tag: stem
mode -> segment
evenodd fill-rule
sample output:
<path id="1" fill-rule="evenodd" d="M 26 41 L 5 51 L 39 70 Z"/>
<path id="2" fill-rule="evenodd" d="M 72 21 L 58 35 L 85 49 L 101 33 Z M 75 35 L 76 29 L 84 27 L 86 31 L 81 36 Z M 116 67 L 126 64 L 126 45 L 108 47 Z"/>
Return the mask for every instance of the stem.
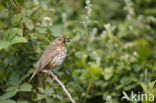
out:
<path id="1" fill-rule="evenodd" d="M 76 103 L 73 99 L 70 94 L 65 87 L 65 85 L 58 79 L 56 75 L 55 75 L 49 70 L 45 70 L 41 71 L 43 72 L 50 75 L 51 77 L 52 78 L 59 84 L 67 95 L 70 100 L 72 103 Z"/>
<path id="2" fill-rule="evenodd" d="M 89 82 L 89 83 L 86 93 L 83 103 L 86 103 L 86 100 L 89 92 L 92 86 L 93 81 L 92 78 Z"/>
<path id="3" fill-rule="evenodd" d="M 16 2 L 14 0 L 10 0 L 15 8 L 17 8 Z"/>
<path id="4" fill-rule="evenodd" d="M 32 48 L 32 52 L 35 58 L 36 58 L 36 52 L 32 43 L 32 41 L 31 37 L 29 37 L 29 41 Z M 40 78 L 40 74 L 38 74 L 38 78 L 40 87 L 43 87 L 41 79 L 42 81 L 42 78 Z M 42 77 L 42 76 L 41 75 L 41 77 Z"/>
<path id="5" fill-rule="evenodd" d="M 32 52 L 34 56 L 35 57 L 36 57 L 36 53 L 34 47 L 32 43 L 32 39 L 30 38 L 29 37 L 29 41 L 32 48 Z"/>

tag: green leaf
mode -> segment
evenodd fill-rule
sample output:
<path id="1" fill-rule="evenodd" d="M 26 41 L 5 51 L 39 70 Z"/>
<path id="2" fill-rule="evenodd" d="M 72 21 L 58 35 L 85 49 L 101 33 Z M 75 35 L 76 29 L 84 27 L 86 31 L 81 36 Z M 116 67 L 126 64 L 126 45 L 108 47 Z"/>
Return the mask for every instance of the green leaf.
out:
<path id="1" fill-rule="evenodd" d="M 53 36 L 58 37 L 59 36 L 63 36 L 60 34 L 64 33 L 62 31 L 63 29 L 61 25 L 56 25 L 58 26 L 54 26 L 53 28 L 50 28 L 51 32 L 53 32 Z"/>
<path id="2" fill-rule="evenodd" d="M 17 103 L 13 100 L 9 99 L 7 100 L 1 101 L 1 103 Z"/>
<path id="3" fill-rule="evenodd" d="M 16 36 L 15 38 L 14 38 L 10 41 L 11 45 L 18 43 L 26 43 L 27 41 L 27 39 L 23 37 Z"/>
<path id="4" fill-rule="evenodd" d="M 142 83 L 139 83 L 143 89 L 146 94 L 148 92 L 147 85 L 145 83 L 141 82 Z"/>
<path id="5" fill-rule="evenodd" d="M 34 28 L 33 21 L 32 20 L 28 18 L 24 18 L 24 23 L 26 27 L 30 30 L 32 30 Z"/>
<path id="6" fill-rule="evenodd" d="M 29 101 L 23 100 L 17 100 L 17 103 L 31 103 Z"/>
<path id="7" fill-rule="evenodd" d="M 1 11 L 0 16 L 0 20 L 7 12 L 8 14 L 8 9 L 5 9 Z"/>
<path id="8" fill-rule="evenodd" d="M 14 26 L 20 23 L 20 21 L 22 18 L 22 14 L 16 14 L 12 17 L 11 22 L 13 26 L 14 24 Z"/>
<path id="9" fill-rule="evenodd" d="M 41 11 L 37 10 L 38 11 L 35 11 L 31 17 L 31 18 L 35 20 L 38 19 L 41 14 Z"/>
<path id="10" fill-rule="evenodd" d="M 16 35 L 21 36 L 23 36 L 23 30 L 20 28 L 11 28 L 9 34 L 9 36 L 8 40 L 9 40 L 13 39 Z"/>
<path id="11" fill-rule="evenodd" d="M 143 89 L 146 94 L 151 94 L 156 93 L 153 91 L 155 91 L 154 87 L 156 80 L 155 81 L 147 83 L 142 83 L 144 82 L 139 83 Z"/>
<path id="12" fill-rule="evenodd" d="M 27 39 L 23 37 L 16 36 L 10 41 L 0 40 L 0 49 L 5 49 L 14 44 L 21 43 L 26 43 L 27 41 Z"/>
<path id="13" fill-rule="evenodd" d="M 12 92 L 8 92 L 4 94 L 1 96 L 0 97 L 0 101 L 8 99 L 16 95 L 17 91 L 10 91 Z"/>
<path id="14" fill-rule="evenodd" d="M 156 82 L 156 80 L 154 81 L 149 83 L 149 88 L 152 89 L 153 89 Z"/>
<path id="15" fill-rule="evenodd" d="M 12 86 L 8 88 L 5 90 L 7 92 L 15 90 L 19 89 L 18 88 L 18 86 Z"/>
<path id="16" fill-rule="evenodd" d="M 44 88 L 39 88 L 40 93 L 41 93 L 47 96 L 52 96 L 54 91 L 50 88 L 42 89 Z"/>
<path id="17" fill-rule="evenodd" d="M 30 92 L 32 88 L 32 86 L 30 84 L 26 83 L 22 84 L 20 87 L 20 91 L 25 91 Z"/>
<path id="18" fill-rule="evenodd" d="M 98 64 L 94 63 L 91 63 L 91 65 L 87 67 L 86 68 L 89 73 L 89 75 L 90 73 L 93 78 L 98 78 L 102 73 L 102 71 Z"/>
<path id="19" fill-rule="evenodd" d="M 53 97 L 54 98 L 61 100 L 62 100 L 62 97 L 60 95 L 56 94 L 54 94 Z"/>
<path id="20" fill-rule="evenodd" d="M 48 38 L 42 35 L 33 35 L 36 37 L 40 39 L 42 39 L 48 42 L 49 43 L 51 43 Z"/>
<path id="21" fill-rule="evenodd" d="M 38 93 L 37 96 L 38 97 L 34 100 L 36 101 L 40 100 L 44 98 L 46 98 L 46 96 L 42 94 Z"/>
<path id="22" fill-rule="evenodd" d="M 29 76 L 30 76 L 30 73 L 31 75 L 34 71 L 34 69 L 30 69 L 27 74 L 23 76 L 20 80 L 20 83 L 24 80 Z"/>
<path id="23" fill-rule="evenodd" d="M 18 86 L 19 84 L 19 75 L 16 74 L 18 73 L 13 72 L 10 77 L 8 83 L 9 85 L 14 86 Z"/>
<path id="24" fill-rule="evenodd" d="M 107 80 L 108 80 L 113 76 L 114 72 L 114 68 L 113 67 L 109 67 L 104 69 L 103 75 L 106 81 Z"/>
<path id="25" fill-rule="evenodd" d="M 3 49 L 4 47 L 4 49 L 9 47 L 10 45 L 10 43 L 8 41 L 0 40 L 0 49 Z"/>
<path id="26" fill-rule="evenodd" d="M 151 51 L 149 47 L 141 47 L 143 48 L 139 48 L 137 51 L 138 55 L 139 55 L 139 59 L 143 61 L 147 59 L 151 54 Z"/>

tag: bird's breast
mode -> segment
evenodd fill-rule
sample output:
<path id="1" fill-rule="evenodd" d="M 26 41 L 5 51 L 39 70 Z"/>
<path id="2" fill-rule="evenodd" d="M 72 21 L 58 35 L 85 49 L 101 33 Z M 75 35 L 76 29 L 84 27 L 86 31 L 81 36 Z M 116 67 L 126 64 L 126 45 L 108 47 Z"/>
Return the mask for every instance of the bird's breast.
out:
<path id="1" fill-rule="evenodd" d="M 66 48 L 63 49 L 65 50 L 61 50 L 59 54 L 55 56 L 51 62 L 48 64 L 52 67 L 56 67 L 61 65 L 65 59 L 66 57 Z"/>

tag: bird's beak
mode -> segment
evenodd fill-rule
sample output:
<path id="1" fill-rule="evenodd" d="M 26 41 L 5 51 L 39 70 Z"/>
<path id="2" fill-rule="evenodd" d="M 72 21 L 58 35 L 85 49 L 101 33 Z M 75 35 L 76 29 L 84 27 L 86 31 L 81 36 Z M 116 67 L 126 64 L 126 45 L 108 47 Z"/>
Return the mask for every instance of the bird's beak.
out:
<path id="1" fill-rule="evenodd" d="M 64 38 L 64 42 L 69 42 L 70 41 L 69 37 L 65 37 L 67 38 Z"/>

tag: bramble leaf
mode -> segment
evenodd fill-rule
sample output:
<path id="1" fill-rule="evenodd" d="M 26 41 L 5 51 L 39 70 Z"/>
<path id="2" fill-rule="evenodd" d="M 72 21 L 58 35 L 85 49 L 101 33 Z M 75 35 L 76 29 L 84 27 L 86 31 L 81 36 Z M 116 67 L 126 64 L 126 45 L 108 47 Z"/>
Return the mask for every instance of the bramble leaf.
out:
<path id="1" fill-rule="evenodd" d="M 24 18 L 24 23 L 26 27 L 30 30 L 32 30 L 34 27 L 33 21 L 32 20 L 28 18 Z"/>

